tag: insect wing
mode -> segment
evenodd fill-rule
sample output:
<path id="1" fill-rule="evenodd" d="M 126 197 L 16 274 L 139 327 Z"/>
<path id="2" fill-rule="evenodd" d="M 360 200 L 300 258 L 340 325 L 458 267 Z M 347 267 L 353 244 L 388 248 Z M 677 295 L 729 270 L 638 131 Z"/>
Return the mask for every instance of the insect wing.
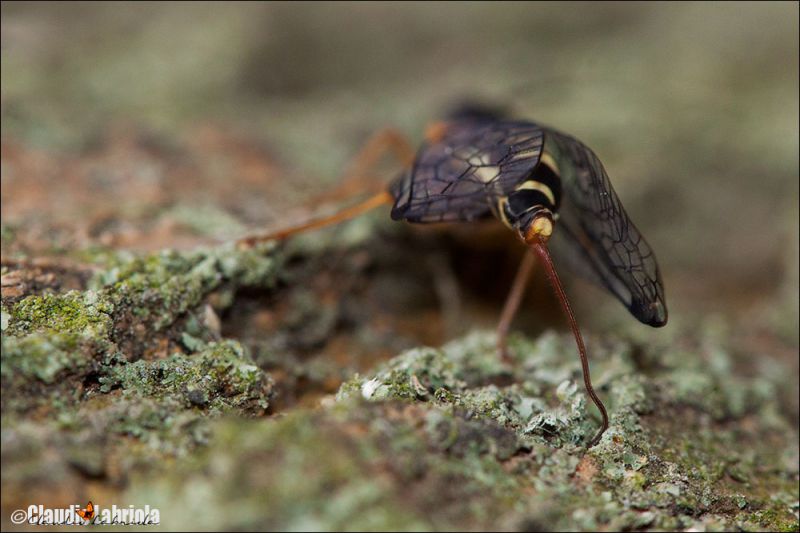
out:
<path id="1" fill-rule="evenodd" d="M 578 140 L 548 128 L 545 134 L 548 151 L 556 153 L 559 162 L 569 161 L 560 170 L 564 194 L 559 212 L 558 227 L 550 241 L 554 253 L 567 262 L 569 267 L 577 273 L 607 288 L 643 323 L 658 327 L 666 324 L 667 314 L 663 285 L 654 252 L 627 215 L 609 180 L 601 162 L 591 150 Z"/>
<path id="2" fill-rule="evenodd" d="M 77 509 L 76 512 L 82 519 L 87 521 L 91 520 L 94 516 L 94 508 L 93 504 L 90 500 L 85 509 Z"/>
<path id="3" fill-rule="evenodd" d="M 543 142 L 543 131 L 537 124 L 522 122 L 470 119 L 453 121 L 446 124 L 442 137 L 434 142 L 423 144 L 412 168 L 392 185 L 391 191 L 396 200 L 392 212 L 392 219 L 419 222 L 468 221 L 489 215 L 493 198 L 509 194 L 538 164 Z"/>

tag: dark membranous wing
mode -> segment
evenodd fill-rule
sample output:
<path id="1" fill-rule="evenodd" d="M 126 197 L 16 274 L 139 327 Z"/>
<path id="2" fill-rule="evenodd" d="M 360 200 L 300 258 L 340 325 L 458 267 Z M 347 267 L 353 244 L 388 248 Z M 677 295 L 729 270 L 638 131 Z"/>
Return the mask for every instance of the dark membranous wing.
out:
<path id="1" fill-rule="evenodd" d="M 594 153 L 579 140 L 546 128 L 545 143 L 548 151 L 559 154 L 556 159 L 566 167 L 560 169 L 563 193 L 557 226 L 551 242 L 554 253 L 578 273 L 602 285 L 616 295 L 637 319 L 652 326 L 661 326 L 666 323 L 667 315 L 663 284 L 653 251 L 629 218 L 611 185 L 602 164 Z"/>
<path id="2" fill-rule="evenodd" d="M 471 221 L 490 214 L 490 203 L 494 198 L 509 194 L 538 164 L 543 142 L 543 131 L 539 126 L 528 122 L 479 119 L 464 119 L 447 122 L 442 136 L 435 142 L 425 143 L 420 150 L 412 168 L 397 180 L 390 189 L 395 199 L 391 215 L 393 219 L 415 222 Z"/>

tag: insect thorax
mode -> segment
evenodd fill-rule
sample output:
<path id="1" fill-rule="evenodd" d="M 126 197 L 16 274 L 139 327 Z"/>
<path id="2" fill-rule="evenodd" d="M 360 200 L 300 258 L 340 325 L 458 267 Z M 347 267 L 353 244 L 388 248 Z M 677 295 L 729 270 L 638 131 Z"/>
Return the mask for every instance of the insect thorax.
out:
<path id="1" fill-rule="evenodd" d="M 493 213 L 508 227 L 518 231 L 524 236 L 535 225 L 535 230 L 546 238 L 552 229 L 552 224 L 557 218 L 557 213 L 561 198 L 561 182 L 559 174 L 559 167 L 554 157 L 548 152 L 544 151 L 541 156 L 539 162 L 530 175 L 525 178 L 509 195 L 497 198 L 492 206 Z"/>

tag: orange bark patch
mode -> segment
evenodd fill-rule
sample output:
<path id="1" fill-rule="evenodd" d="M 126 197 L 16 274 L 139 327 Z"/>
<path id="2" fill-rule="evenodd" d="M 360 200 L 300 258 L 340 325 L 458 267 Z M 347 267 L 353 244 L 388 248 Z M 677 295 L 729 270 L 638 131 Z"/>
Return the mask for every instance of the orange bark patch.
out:
<path id="1" fill-rule="evenodd" d="M 590 484 L 599 470 L 597 465 L 593 458 L 587 455 L 586 454 L 581 460 L 577 466 L 575 472 L 575 481 L 580 486 L 585 486 Z"/>

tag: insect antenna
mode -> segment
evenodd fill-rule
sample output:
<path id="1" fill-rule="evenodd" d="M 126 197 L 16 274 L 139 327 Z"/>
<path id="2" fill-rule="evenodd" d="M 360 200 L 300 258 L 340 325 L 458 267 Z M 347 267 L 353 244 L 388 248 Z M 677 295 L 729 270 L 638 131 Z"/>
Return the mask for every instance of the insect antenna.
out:
<path id="1" fill-rule="evenodd" d="M 602 415 L 602 426 L 590 443 L 589 447 L 596 445 L 609 426 L 608 415 L 605 407 L 595 392 L 591 380 L 587 354 L 583 339 L 577 324 L 575 317 L 557 273 L 548 250 L 546 244 L 538 239 L 530 244 L 540 260 L 568 321 L 577 345 L 581 361 L 585 387 L 588 394 Z"/>
<path id="2" fill-rule="evenodd" d="M 349 220 L 380 206 L 394 202 L 394 198 L 390 192 L 382 191 L 357 204 L 343 209 L 332 214 L 311 219 L 303 223 L 270 232 L 245 237 L 237 241 L 237 246 L 241 248 L 249 248 L 258 243 L 273 240 L 283 240 L 293 235 L 314 229 L 320 228 L 340 222 Z"/>

